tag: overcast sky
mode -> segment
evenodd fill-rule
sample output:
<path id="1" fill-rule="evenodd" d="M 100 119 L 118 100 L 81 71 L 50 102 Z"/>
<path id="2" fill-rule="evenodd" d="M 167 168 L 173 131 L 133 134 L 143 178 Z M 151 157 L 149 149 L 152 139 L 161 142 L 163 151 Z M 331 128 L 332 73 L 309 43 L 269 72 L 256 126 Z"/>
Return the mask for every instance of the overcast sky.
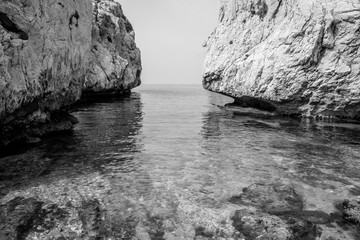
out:
<path id="1" fill-rule="evenodd" d="M 143 67 L 142 80 L 143 84 L 201 84 L 202 78 L 201 78 L 205 54 L 205 49 L 201 46 L 217 25 L 218 15 L 220 5 L 219 0 L 116 0 L 121 3 L 125 14 L 132 24 L 136 34 L 136 42 L 142 53 L 142 61 Z"/>

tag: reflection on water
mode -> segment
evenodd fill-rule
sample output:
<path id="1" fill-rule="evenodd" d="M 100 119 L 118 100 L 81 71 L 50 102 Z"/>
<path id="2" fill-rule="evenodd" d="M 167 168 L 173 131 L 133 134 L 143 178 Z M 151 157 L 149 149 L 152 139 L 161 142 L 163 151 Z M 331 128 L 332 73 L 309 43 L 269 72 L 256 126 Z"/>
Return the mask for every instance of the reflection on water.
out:
<path id="1" fill-rule="evenodd" d="M 132 97 L 79 106 L 73 114 L 80 120 L 73 134 L 49 139 L 24 153 L 0 159 L 0 187 L 1 205 L 17 197 L 34 198 L 47 204 L 52 203 L 69 212 L 69 216 L 82 216 L 76 211 L 84 207 L 84 201 L 94 212 L 99 211 L 98 218 L 87 217 L 98 223 L 94 235 L 111 239 L 193 239 L 201 228 L 214 234 L 207 237 L 234 236 L 230 216 L 239 206 L 232 204 L 229 199 L 240 194 L 243 188 L 255 183 L 279 183 L 293 185 L 304 198 L 305 209 L 330 213 L 335 210 L 334 202 L 360 194 L 360 126 L 346 124 L 338 125 L 282 118 L 256 118 L 236 115 L 217 106 L 232 101 L 220 95 L 206 92 L 197 86 L 147 86 L 134 91 Z M 28 233 L 28 239 L 45 239 L 56 231 L 51 229 L 41 233 Z M 73 226 L 65 231 L 75 231 Z"/>

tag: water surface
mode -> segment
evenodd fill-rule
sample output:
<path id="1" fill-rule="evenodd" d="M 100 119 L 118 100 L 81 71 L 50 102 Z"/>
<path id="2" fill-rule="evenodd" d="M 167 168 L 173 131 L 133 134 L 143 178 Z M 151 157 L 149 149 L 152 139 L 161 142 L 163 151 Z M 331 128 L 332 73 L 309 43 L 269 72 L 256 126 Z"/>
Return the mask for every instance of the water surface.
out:
<path id="1" fill-rule="evenodd" d="M 232 99 L 205 91 L 199 86 L 177 85 L 154 85 L 137 88 L 128 98 L 116 99 L 80 106 L 72 113 L 80 120 L 73 133 L 46 140 L 21 154 L 0 159 L 0 191 L 2 204 L 17 196 L 38 198 L 42 201 L 53 202 L 65 208 L 70 201 L 75 205 L 81 200 L 95 200 L 99 202 L 112 232 L 109 239 L 194 239 L 196 228 L 200 227 L 223 232 L 222 237 L 231 231 L 231 214 L 240 207 L 228 201 L 231 197 L 239 195 L 243 188 L 255 183 L 290 184 L 303 196 L 306 210 L 322 211 L 329 214 L 335 210 L 333 203 L 360 195 L 360 126 L 348 124 L 335 124 L 283 118 L 257 118 L 237 115 L 220 107 Z M 345 234 L 346 239 L 356 239 Z"/>

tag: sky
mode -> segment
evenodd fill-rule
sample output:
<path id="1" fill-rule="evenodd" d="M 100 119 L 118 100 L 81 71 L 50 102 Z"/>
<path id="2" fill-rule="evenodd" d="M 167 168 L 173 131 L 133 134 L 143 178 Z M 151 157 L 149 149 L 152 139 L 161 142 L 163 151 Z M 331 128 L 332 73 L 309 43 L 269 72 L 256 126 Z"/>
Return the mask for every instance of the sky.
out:
<path id="1" fill-rule="evenodd" d="M 201 46 L 217 25 L 218 15 L 220 4 L 220 0 L 117 0 L 121 5 L 126 16 L 132 24 L 134 28 L 136 36 L 136 44 L 141 49 L 143 70 L 141 79 L 143 84 L 201 84 L 202 80 L 202 73 L 206 50 Z"/>

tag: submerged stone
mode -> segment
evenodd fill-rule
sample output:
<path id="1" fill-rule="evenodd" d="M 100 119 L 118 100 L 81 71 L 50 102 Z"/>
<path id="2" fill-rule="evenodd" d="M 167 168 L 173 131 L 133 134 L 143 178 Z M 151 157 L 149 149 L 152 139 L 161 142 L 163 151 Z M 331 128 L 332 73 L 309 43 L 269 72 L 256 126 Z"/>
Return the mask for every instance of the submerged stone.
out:
<path id="1" fill-rule="evenodd" d="M 247 210 L 238 210 L 233 217 L 233 225 L 238 231 L 244 235 L 246 240 L 290 240 L 294 239 L 311 240 L 315 240 L 319 236 L 321 236 L 321 231 L 315 224 L 310 221 L 298 217 L 292 216 L 280 217 L 272 215 L 265 213 L 258 212 L 254 212 Z"/>
<path id="2" fill-rule="evenodd" d="M 21 197 L 17 197 L 4 205 L 0 206 L 0 239 L 10 239 L 8 240 L 17 239 L 25 239 L 31 230 L 35 221 L 38 217 L 41 211 L 42 203 L 33 198 L 26 199 Z"/>
<path id="3" fill-rule="evenodd" d="M 270 239 L 273 240 L 291 240 L 292 235 L 288 228 L 287 224 L 282 221 L 279 217 L 270 215 L 265 213 L 252 212 L 247 210 L 238 210 L 233 217 L 233 225 L 238 231 L 244 235 L 246 240 Z"/>
<path id="4" fill-rule="evenodd" d="M 342 204 L 343 217 L 345 220 L 350 222 L 354 224 L 360 224 L 360 201 L 358 200 L 345 200 Z"/>
<path id="5" fill-rule="evenodd" d="M 258 184 L 254 184 L 242 190 L 244 191 L 239 195 L 231 198 L 228 200 L 232 203 L 240 205 L 247 205 L 256 207 L 260 209 L 265 212 L 272 213 L 288 211 L 301 211 L 303 208 L 303 200 L 301 196 L 297 193 L 293 187 L 285 185 L 274 185 Z"/>

